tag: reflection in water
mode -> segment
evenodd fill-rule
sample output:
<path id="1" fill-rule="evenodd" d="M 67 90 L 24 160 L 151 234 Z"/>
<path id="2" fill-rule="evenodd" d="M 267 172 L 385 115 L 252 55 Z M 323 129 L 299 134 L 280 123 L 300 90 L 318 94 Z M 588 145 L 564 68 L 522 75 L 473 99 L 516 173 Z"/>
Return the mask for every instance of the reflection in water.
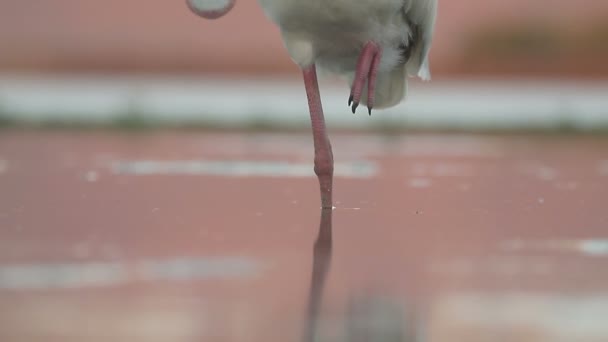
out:
<path id="1" fill-rule="evenodd" d="M 342 331 L 337 335 L 343 337 L 338 340 L 357 342 L 377 341 L 390 342 L 420 342 L 424 340 L 419 332 L 419 322 L 413 311 L 406 314 L 401 301 L 397 298 L 367 292 L 357 295 L 350 295 L 344 315 Z M 332 209 L 324 209 L 321 213 L 320 225 L 317 239 L 314 245 L 313 256 L 313 263 L 309 296 L 303 342 L 313 342 L 321 340 L 321 310 L 324 289 L 332 258 Z M 331 330 L 340 330 L 338 326 Z"/>
<path id="2" fill-rule="evenodd" d="M 304 333 L 304 342 L 311 342 L 316 340 L 317 330 L 320 315 L 319 313 L 322 300 L 323 290 L 331 261 L 332 251 L 332 209 L 322 209 L 319 230 L 317 239 L 314 245 L 313 258 L 313 264 L 308 306 L 306 318 L 307 320 Z"/>
<path id="3" fill-rule="evenodd" d="M 349 306 L 346 314 L 345 337 L 345 341 L 362 342 L 372 341 L 393 342 L 417 342 L 415 332 L 415 326 L 409 326 L 401 303 L 394 298 L 387 297 L 376 295 L 361 295 L 351 297 L 349 301 Z"/>

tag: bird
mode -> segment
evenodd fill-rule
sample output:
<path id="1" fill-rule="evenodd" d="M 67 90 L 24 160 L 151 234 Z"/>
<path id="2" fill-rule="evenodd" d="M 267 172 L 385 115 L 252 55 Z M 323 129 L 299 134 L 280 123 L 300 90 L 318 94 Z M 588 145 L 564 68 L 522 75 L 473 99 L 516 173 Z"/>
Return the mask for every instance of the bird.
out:
<path id="1" fill-rule="evenodd" d="M 285 47 L 292 60 L 301 70 L 309 108 L 314 143 L 314 171 L 319 181 L 322 209 L 333 208 L 333 185 L 334 163 L 332 147 L 327 131 L 318 82 L 317 69 L 343 77 L 351 87 L 347 105 L 354 115 L 359 105 L 365 105 L 370 116 L 373 109 L 383 109 L 394 107 L 406 98 L 408 77 L 417 77 L 427 82 L 431 77 L 429 59 L 437 14 L 438 0 L 258 0 L 266 16 L 278 26 Z M 190 9 L 203 18 L 216 19 L 226 14 L 235 6 L 236 0 L 186 0 Z"/>

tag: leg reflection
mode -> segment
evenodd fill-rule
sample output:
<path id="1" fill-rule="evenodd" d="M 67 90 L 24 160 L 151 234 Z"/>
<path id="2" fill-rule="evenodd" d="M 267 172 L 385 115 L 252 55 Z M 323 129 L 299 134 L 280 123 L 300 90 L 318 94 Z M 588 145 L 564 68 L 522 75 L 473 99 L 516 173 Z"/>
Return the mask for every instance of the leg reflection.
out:
<path id="1" fill-rule="evenodd" d="M 303 342 L 309 342 L 316 341 L 320 307 L 322 302 L 322 297 L 325 281 L 330 267 L 332 251 L 332 209 L 322 209 L 319 230 L 317 239 L 314 245 L 313 256 L 313 265 L 307 311 L 305 328 Z"/>
<path id="2" fill-rule="evenodd" d="M 355 342 L 370 342 L 374 341 L 391 342 L 418 342 L 418 341 L 409 326 L 406 333 L 405 325 L 407 321 L 398 299 L 380 295 L 379 294 L 366 294 L 356 295 L 351 296 L 346 313 L 345 322 L 345 337 L 344 341 Z"/>

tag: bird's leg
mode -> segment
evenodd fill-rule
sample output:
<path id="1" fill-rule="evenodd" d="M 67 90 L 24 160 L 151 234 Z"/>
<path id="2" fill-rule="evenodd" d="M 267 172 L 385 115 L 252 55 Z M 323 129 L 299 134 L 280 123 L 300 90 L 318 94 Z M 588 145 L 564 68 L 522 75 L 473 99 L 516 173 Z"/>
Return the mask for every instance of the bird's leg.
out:
<path id="1" fill-rule="evenodd" d="M 381 48 L 375 42 L 367 42 L 363 48 L 359 56 L 355 72 L 355 75 L 349 99 L 349 106 L 352 106 L 352 112 L 355 113 L 360 101 L 365 84 L 369 79 L 368 86 L 368 110 L 371 116 L 371 109 L 373 108 L 375 84 L 381 58 Z"/>
<path id="2" fill-rule="evenodd" d="M 367 102 L 368 112 L 370 116 L 374 105 L 375 97 L 376 81 L 382 54 L 382 50 L 378 49 L 372 61 L 371 66 L 369 71 L 368 88 L 368 98 Z"/>
<path id="3" fill-rule="evenodd" d="M 313 63 L 311 66 L 302 69 L 305 87 L 308 100 L 313 136 L 315 154 L 314 159 L 314 171 L 318 178 L 320 186 L 321 199 L 322 209 L 332 208 L 332 199 L 333 177 L 334 166 L 332 149 L 326 129 L 323 110 L 320 95 L 316 71 L 316 67 Z"/>

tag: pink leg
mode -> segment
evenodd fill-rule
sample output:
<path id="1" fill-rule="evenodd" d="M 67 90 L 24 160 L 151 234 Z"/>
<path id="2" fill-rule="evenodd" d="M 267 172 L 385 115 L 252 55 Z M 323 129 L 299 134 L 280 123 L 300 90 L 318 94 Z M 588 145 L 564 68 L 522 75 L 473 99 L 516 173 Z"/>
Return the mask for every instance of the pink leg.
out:
<path id="1" fill-rule="evenodd" d="M 363 48 L 359 57 L 355 73 L 355 77 L 353 83 L 349 100 L 349 106 L 352 105 L 352 112 L 355 113 L 360 101 L 362 95 L 362 91 L 365 84 L 369 78 L 368 91 L 368 100 L 371 93 L 372 105 L 373 107 L 373 90 L 375 90 L 375 84 L 379 65 L 381 58 L 381 49 L 375 42 L 368 42 Z M 371 106 L 368 105 L 369 111 L 371 116 Z"/>
<path id="2" fill-rule="evenodd" d="M 332 198 L 333 176 L 334 166 L 332 149 L 326 129 L 322 105 L 320 95 L 315 64 L 303 69 L 303 75 L 308 101 L 312 127 L 315 153 L 314 160 L 314 170 L 318 178 L 320 186 L 322 208 L 332 208 Z"/>

